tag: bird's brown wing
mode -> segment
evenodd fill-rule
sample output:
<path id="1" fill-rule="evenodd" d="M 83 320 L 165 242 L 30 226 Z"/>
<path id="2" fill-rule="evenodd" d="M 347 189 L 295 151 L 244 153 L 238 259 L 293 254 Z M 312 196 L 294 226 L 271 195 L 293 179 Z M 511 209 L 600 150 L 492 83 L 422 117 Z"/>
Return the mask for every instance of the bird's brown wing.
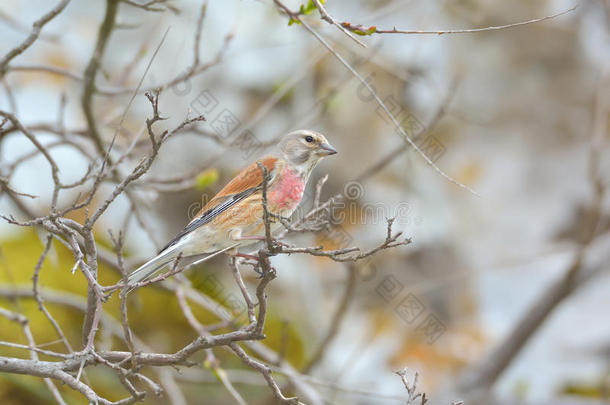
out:
<path id="1" fill-rule="evenodd" d="M 251 164 L 243 170 L 236 176 L 198 212 L 188 225 L 160 251 L 162 252 L 174 245 L 184 236 L 201 226 L 209 222 L 220 214 L 260 189 L 263 181 L 263 174 L 261 169 L 258 164 L 259 161 L 267 170 L 269 174 L 273 177 L 276 164 L 278 158 L 272 157 L 265 157 Z"/>
<path id="2" fill-rule="evenodd" d="M 228 197 L 245 192 L 253 188 L 257 188 L 262 184 L 263 178 L 262 170 L 258 165 L 258 161 L 267 169 L 268 173 L 272 175 L 278 158 L 272 157 L 265 157 L 251 164 L 243 170 L 237 175 L 218 192 L 215 197 L 210 200 L 196 215 L 195 219 L 205 214 L 205 212 L 223 202 Z"/>

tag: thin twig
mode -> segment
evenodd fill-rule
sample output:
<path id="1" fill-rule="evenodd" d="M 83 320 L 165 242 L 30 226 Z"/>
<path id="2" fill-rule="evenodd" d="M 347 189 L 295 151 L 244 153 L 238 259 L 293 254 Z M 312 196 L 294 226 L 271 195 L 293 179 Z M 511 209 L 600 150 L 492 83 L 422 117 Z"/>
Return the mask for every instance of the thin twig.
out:
<path id="1" fill-rule="evenodd" d="M 417 145 L 406 133 L 394 115 L 373 88 L 342 56 L 338 54 L 330 44 L 318 33 L 302 19 L 299 15 L 294 13 L 279 0 L 274 0 L 274 3 L 287 14 L 301 22 L 304 28 L 308 31 L 334 55 L 368 90 L 372 94 L 376 101 L 390 119 L 402 137 L 422 158 L 422 159 L 440 175 L 451 183 L 466 190 L 475 196 L 481 196 L 475 191 L 447 174 L 434 163 Z"/>
<path id="2" fill-rule="evenodd" d="M 342 27 L 353 32 L 364 32 L 368 35 L 373 34 L 409 34 L 430 35 L 459 34 L 476 33 L 501 30 L 511 28 L 538 23 L 544 21 L 557 18 L 558 17 L 570 13 L 579 7 L 576 5 L 571 8 L 555 14 L 529 20 L 497 26 L 492 26 L 480 28 L 468 29 L 438 30 L 410 30 L 398 29 L 394 27 L 391 29 L 381 29 L 374 27 L 368 27 L 368 28 L 346 22 L 341 23 Z"/>
<path id="3" fill-rule="evenodd" d="M 34 22 L 32 30 L 30 34 L 21 44 L 4 55 L 0 60 L 0 79 L 3 78 L 7 70 L 8 65 L 10 61 L 22 53 L 27 49 L 39 38 L 42 28 L 50 21 L 62 12 L 68 4 L 70 0 L 61 0 L 54 8 L 45 14 L 39 19 Z"/>

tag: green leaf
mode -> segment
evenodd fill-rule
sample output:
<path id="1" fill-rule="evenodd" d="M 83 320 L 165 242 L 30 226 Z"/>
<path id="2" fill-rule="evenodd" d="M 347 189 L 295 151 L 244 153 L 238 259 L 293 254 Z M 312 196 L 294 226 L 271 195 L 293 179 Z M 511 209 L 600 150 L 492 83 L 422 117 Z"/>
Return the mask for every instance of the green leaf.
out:
<path id="1" fill-rule="evenodd" d="M 217 182 L 219 178 L 219 173 L 217 169 L 212 168 L 206 170 L 202 172 L 196 177 L 195 184 L 196 189 L 202 190 Z"/>
<path id="2" fill-rule="evenodd" d="M 306 7 L 303 14 L 309 14 L 315 10 L 316 8 L 315 4 L 314 4 L 313 0 L 309 0 L 309 1 Z M 301 9 L 303 9 L 303 6 L 301 6 Z"/>
<path id="3" fill-rule="evenodd" d="M 355 30 L 351 31 L 358 35 L 362 36 L 366 36 L 371 35 L 376 32 L 376 26 L 372 26 L 364 30 L 359 28 L 353 29 Z"/>
<path id="4" fill-rule="evenodd" d="M 369 27 L 366 31 L 366 35 L 370 35 L 376 32 L 377 31 L 376 26 L 373 26 Z"/>
<path id="5" fill-rule="evenodd" d="M 307 4 L 306 5 L 302 4 L 300 5 L 298 14 L 301 15 L 306 15 L 311 14 L 314 10 L 318 9 L 313 1 L 314 0 L 309 0 Z M 298 19 L 291 17 L 288 23 L 289 27 L 290 26 L 294 24 L 300 24 L 300 21 Z M 326 4 L 326 0 L 320 0 L 321 5 L 322 4 Z"/>

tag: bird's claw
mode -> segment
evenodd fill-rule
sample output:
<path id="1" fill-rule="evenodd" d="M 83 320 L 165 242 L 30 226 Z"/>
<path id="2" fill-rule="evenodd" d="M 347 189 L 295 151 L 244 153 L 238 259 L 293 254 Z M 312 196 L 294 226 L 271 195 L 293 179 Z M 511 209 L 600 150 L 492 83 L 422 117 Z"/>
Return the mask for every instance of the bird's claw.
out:
<path id="1" fill-rule="evenodd" d="M 277 239 L 271 239 L 271 247 L 274 249 L 280 249 L 286 247 L 290 247 L 288 244 Z"/>
<path id="2" fill-rule="evenodd" d="M 275 278 L 276 270 L 275 268 L 271 267 L 267 270 L 268 271 L 263 270 L 261 266 L 254 266 L 253 269 L 257 274 L 258 275 L 257 279 L 262 279 L 269 274 L 273 274 L 272 278 Z"/>
<path id="3" fill-rule="evenodd" d="M 264 275 L 264 273 L 260 266 L 256 265 L 258 266 L 253 266 L 254 273 L 255 272 L 256 272 L 258 276 L 257 279 L 262 279 Z"/>

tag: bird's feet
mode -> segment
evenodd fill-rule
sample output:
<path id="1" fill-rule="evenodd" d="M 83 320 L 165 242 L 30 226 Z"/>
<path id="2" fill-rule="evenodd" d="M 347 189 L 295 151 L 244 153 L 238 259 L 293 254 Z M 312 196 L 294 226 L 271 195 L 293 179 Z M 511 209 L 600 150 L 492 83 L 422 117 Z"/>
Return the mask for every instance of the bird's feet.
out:
<path id="1" fill-rule="evenodd" d="M 245 259 L 244 264 L 250 265 L 257 274 L 258 278 L 262 278 L 263 274 L 260 264 L 260 260 L 259 256 L 255 255 L 248 254 L 242 253 L 236 253 L 232 256 L 237 257 L 239 257 Z"/>
<path id="2" fill-rule="evenodd" d="M 237 253 L 233 255 L 239 257 L 258 262 L 259 261 L 259 257 L 256 255 L 247 254 L 243 253 Z"/>
<path id="3" fill-rule="evenodd" d="M 235 234 L 230 237 L 236 241 L 249 241 L 254 240 L 259 241 L 263 241 L 263 242 L 267 240 L 265 236 L 261 235 L 245 235 Z M 280 249 L 283 247 L 289 247 L 289 245 L 277 239 L 271 238 L 271 245 L 274 250 Z"/>

